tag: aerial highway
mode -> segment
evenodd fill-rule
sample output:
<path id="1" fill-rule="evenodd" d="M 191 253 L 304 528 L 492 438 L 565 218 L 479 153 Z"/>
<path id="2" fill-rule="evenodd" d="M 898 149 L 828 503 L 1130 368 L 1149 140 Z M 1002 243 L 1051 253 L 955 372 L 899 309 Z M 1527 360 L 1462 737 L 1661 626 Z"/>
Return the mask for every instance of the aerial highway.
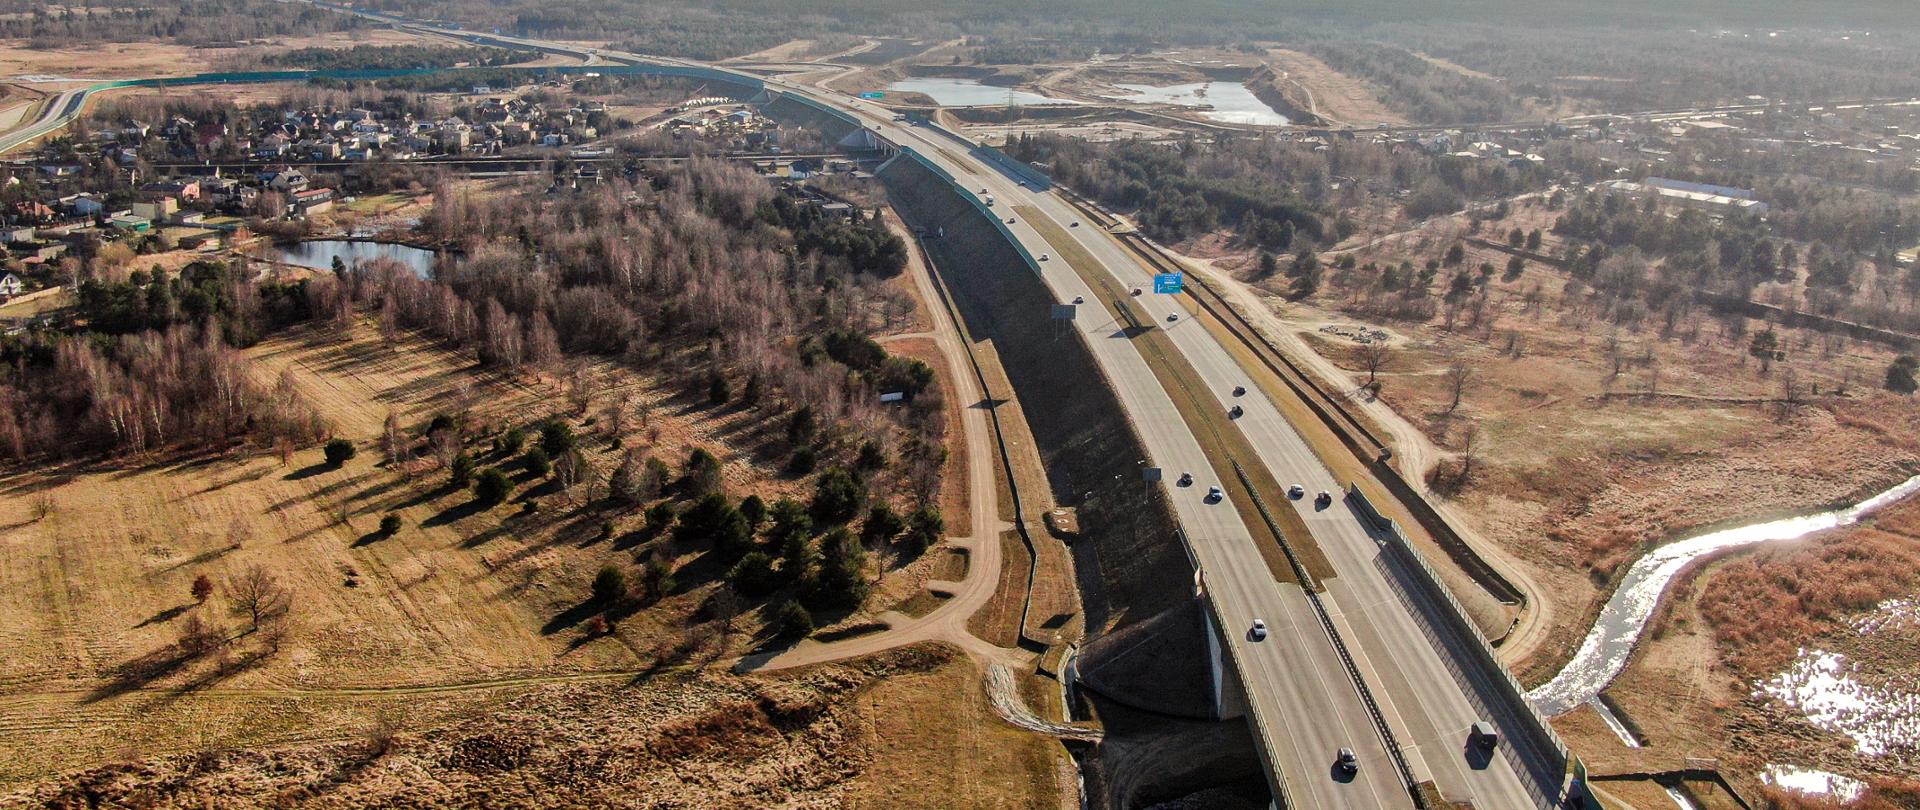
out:
<path id="1" fill-rule="evenodd" d="M 1033 266 L 1058 302 L 1085 302 L 1074 322 L 1138 434 L 1151 465 L 1167 471 L 1162 484 L 1201 576 L 1227 661 L 1241 686 L 1272 785 L 1290 806 L 1305 808 L 1404 808 L 1415 803 L 1359 690 L 1301 587 L 1275 578 L 1252 531 L 1231 503 L 1209 501 L 1208 487 L 1219 485 L 1231 500 L 1245 495 L 1233 482 L 1218 480 L 1206 451 L 1128 330 L 1097 305 L 1101 292 L 1082 273 L 1105 273 L 1125 287 L 1151 288 L 1148 271 L 1104 230 L 1074 225 L 1083 217 L 1058 193 L 1035 190 L 974 154 L 944 131 L 896 120 L 892 109 L 779 78 L 738 73 L 742 80 L 849 114 L 882 141 L 912 151 L 957 179 L 963 193 L 992 195 L 1003 213 L 1021 209 L 1007 231 L 1036 261 Z M 1485 808 L 1524 808 L 1544 805 L 1538 782 L 1553 778 L 1538 752 L 1513 743 L 1524 735 L 1505 733 L 1499 756 L 1473 752 L 1466 735 L 1476 719 L 1504 724 L 1512 718 L 1488 715 L 1473 668 L 1458 664 L 1459 652 L 1423 630 L 1423 621 L 1383 564 L 1380 540 L 1343 499 L 1316 509 L 1312 494 L 1342 489 L 1304 441 L 1219 342 L 1170 295 L 1135 298 L 1208 387 L 1218 408 L 1240 405 L 1246 413 L 1234 422 L 1259 457 L 1240 461 L 1265 466 L 1279 482 L 1305 485 L 1309 496 L 1290 504 L 1283 493 L 1262 493 L 1271 508 L 1297 509 L 1339 576 L 1325 580 L 1322 601 L 1418 781 L 1432 780 L 1447 798 Z M 703 63 L 490 34 L 488 42 L 642 64 L 719 70 Z M 1348 776 L 1335 767 L 1335 753 L 1352 748 L 1360 768 Z M 1065 246 L 1094 258 L 1098 268 L 1073 267 L 1063 258 Z M 472 36 L 465 32 L 368 14 L 431 33 Z M 1258 641 L 1247 631 L 1257 618 L 1267 623 L 1268 637 Z M 1174 483 L 1182 471 L 1196 475 L 1192 487 Z"/>
<path id="2" fill-rule="evenodd" d="M 1304 439 L 1257 388 L 1237 361 L 1174 296 L 1142 295 L 1140 301 L 1209 386 L 1218 408 L 1241 407 L 1245 413 L 1234 421 L 1281 485 L 1301 484 L 1306 495 L 1290 500 L 1339 575 L 1324 581 L 1326 601 L 1360 665 L 1418 775 L 1444 786 L 1449 799 L 1475 801 L 1478 806 L 1530 807 L 1528 784 L 1510 763 L 1487 763 L 1463 753 L 1468 730 L 1474 721 L 1492 719 L 1467 693 L 1493 684 L 1463 684 L 1449 662 L 1459 653 L 1437 648 L 1381 569 L 1382 550 L 1369 525 L 1339 497 L 1345 482 L 1335 480 Z M 1126 287 L 1152 290 L 1152 275 L 1105 231 L 1081 227 L 1068 232 Z M 1075 221 L 1081 214 L 1056 194 L 1032 195 L 1049 216 Z M 1336 496 L 1328 505 L 1318 505 L 1314 496 L 1323 491 Z M 1525 745 L 1525 740 L 1511 734 L 1503 746 Z M 1235 388 L 1245 388 L 1247 395 L 1234 396 Z"/>
<path id="3" fill-rule="evenodd" d="M 64 128 L 77 116 L 84 105 L 87 95 L 94 89 L 93 85 L 64 91 L 46 101 L 41 109 L 40 114 L 34 121 L 0 135 L 0 154 L 6 153 L 46 135 Z"/>

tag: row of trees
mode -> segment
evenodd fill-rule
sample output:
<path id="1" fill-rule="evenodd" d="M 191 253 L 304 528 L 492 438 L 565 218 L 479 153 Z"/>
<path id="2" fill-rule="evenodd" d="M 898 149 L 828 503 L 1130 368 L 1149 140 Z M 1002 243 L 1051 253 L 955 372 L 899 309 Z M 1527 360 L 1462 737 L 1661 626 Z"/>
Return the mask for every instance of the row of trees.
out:
<path id="1" fill-rule="evenodd" d="M 1252 138 L 1220 135 L 1210 142 L 1190 140 L 1171 145 L 1132 141 L 1102 144 L 1047 135 L 1021 135 L 1007 149 L 1019 159 L 1044 164 L 1056 179 L 1109 205 L 1134 210 L 1142 228 L 1158 239 L 1177 240 L 1224 226 L 1232 228 L 1244 243 L 1269 250 L 1293 250 L 1296 239 L 1325 244 L 1351 236 L 1357 226 L 1344 212 L 1362 207 L 1375 197 L 1410 191 L 1396 203 L 1414 220 L 1458 211 L 1471 201 L 1499 200 L 1545 187 L 1551 178 L 1545 170 L 1532 166 L 1428 154 L 1361 141 L 1336 140 L 1324 145 L 1267 137 Z"/>
<path id="2" fill-rule="evenodd" d="M 225 342 L 218 321 L 211 319 L 200 325 L 181 325 L 115 337 L 101 335 L 35 336 L 31 355 L 51 354 L 48 362 L 26 362 L 27 355 L 19 355 L 0 382 L 0 452 L 18 460 L 37 455 L 69 457 L 91 452 L 143 454 L 175 447 L 222 446 L 244 436 L 259 445 L 286 448 L 315 440 L 327 432 L 327 426 L 299 394 L 291 377 L 283 374 L 272 388 L 258 385 L 250 360 Z"/>
<path id="3" fill-rule="evenodd" d="M 409 44 L 405 45 L 358 45 L 345 49 L 312 47 L 291 50 L 270 54 L 263 60 L 267 66 L 329 70 L 358 69 L 413 69 L 444 68 L 462 64 L 469 67 L 494 67 L 514 64 L 529 58 L 525 53 L 496 47 Z"/>

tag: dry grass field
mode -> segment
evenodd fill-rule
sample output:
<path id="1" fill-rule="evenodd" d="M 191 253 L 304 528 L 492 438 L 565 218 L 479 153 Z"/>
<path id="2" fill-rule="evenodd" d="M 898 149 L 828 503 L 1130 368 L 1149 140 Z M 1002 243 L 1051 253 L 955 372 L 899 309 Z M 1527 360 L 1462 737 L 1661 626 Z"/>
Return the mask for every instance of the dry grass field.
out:
<path id="1" fill-rule="evenodd" d="M 347 740 L 264 751 L 213 751 L 133 761 L 130 757 L 0 797 L 0 803 L 73 807 L 94 802 L 160 808 L 305 806 L 318 808 L 623 806 L 668 807 L 1032 808 L 1060 806 L 1059 745 L 1000 723 L 986 704 L 976 666 L 947 647 L 923 646 L 772 678 L 671 671 L 617 680 L 532 685 L 485 702 L 483 712 L 420 733 L 376 725 Z M 438 702 L 426 697 L 387 708 L 410 713 Z"/>
<path id="2" fill-rule="evenodd" d="M 157 42 L 113 43 L 46 49 L 29 48 L 24 41 L 0 41 L 0 75 L 44 74 L 72 78 L 137 78 L 186 75 L 216 70 L 229 61 L 251 59 L 270 53 L 307 47 L 348 48 L 358 45 L 416 44 L 432 40 L 403 32 L 381 29 L 278 38 L 237 48 L 204 48 Z"/>
<path id="3" fill-rule="evenodd" d="M 1555 606 L 1555 626 L 1522 669 L 1529 682 L 1543 678 L 1571 653 L 1614 577 L 1646 548 L 1697 528 L 1836 503 L 1880 490 L 1920 468 L 1920 401 L 1880 390 L 1880 381 L 1895 353 L 1887 347 L 1795 329 L 1778 329 L 1787 358 L 1766 369 L 1747 353 L 1748 336 L 1769 326 L 1750 319 L 1739 333 L 1700 310 L 1665 337 L 1656 324 L 1618 329 L 1561 296 L 1565 273 L 1533 263 L 1515 278 L 1492 277 L 1487 312 L 1476 324 L 1464 313 L 1450 329 L 1441 315 L 1419 324 L 1352 315 L 1353 297 L 1329 283 L 1309 301 L 1282 303 L 1275 285 L 1266 293 L 1278 317 L 1311 347 L 1347 371 L 1352 389 L 1367 379 L 1363 346 L 1324 327 L 1362 327 L 1387 331 L 1388 356 L 1379 373 L 1380 399 L 1436 447 L 1443 473 L 1457 473 L 1470 454 L 1473 471 L 1453 499 L 1479 531 L 1517 557 Z M 1359 263 L 1421 262 L 1445 249 L 1465 228 L 1450 219 L 1352 250 Z M 1482 229 L 1487 235 L 1551 224 L 1544 205 L 1521 203 L 1510 218 Z M 1461 267 L 1505 266 L 1507 255 L 1468 244 Z M 1449 370 L 1458 364 L 1469 370 L 1457 408 Z M 1249 269 L 1237 255 L 1214 264 L 1239 274 Z M 1443 268 L 1435 286 L 1444 287 L 1454 268 Z M 1780 402 L 1791 380 L 1795 403 Z"/>
<path id="4" fill-rule="evenodd" d="M 623 682 L 647 671 L 713 662 L 758 644 L 755 612 L 724 623 L 709 602 L 718 572 L 704 553 L 643 531 L 638 512 L 608 512 L 543 484 L 524 480 L 507 503 L 485 511 L 428 459 L 386 464 L 378 441 L 389 411 L 416 436 L 435 415 L 465 412 L 481 438 L 469 443 L 483 468 L 498 465 L 520 478 L 519 466 L 487 452 L 487 433 L 558 416 L 573 426 L 591 460 L 603 473 L 615 463 L 605 405 L 626 396 L 625 447 L 642 446 L 676 468 L 695 446 L 721 458 L 728 493 L 806 497 L 809 482 L 777 475 L 779 424 L 745 409 L 721 407 L 611 364 L 588 365 L 592 404 L 580 414 L 561 379 L 481 373 L 467 359 L 407 335 L 389 347 L 368 322 L 343 335 L 312 326 L 287 331 L 247 351 L 267 385 L 284 375 L 360 452 L 340 470 L 326 466 L 317 447 L 294 451 L 288 463 L 270 454 L 232 454 L 0 473 L 0 609 L 10 616 L 0 633 L 0 788 L 78 767 L 143 756 L 336 740 L 362 733 L 385 716 L 407 728 L 429 727 L 497 704 L 539 684 Z M 679 584 L 659 602 L 594 634 L 585 604 L 594 572 L 604 563 L 634 565 L 651 557 L 669 562 Z M 256 566 L 275 576 L 291 595 L 283 632 L 254 631 L 233 597 L 235 578 Z M 233 640 L 210 654 L 181 660 L 170 652 L 193 622 Z M 200 575 L 216 586 L 203 604 L 190 591 Z M 388 536 L 377 525 L 386 514 L 400 517 L 402 529 Z"/>
<path id="5" fill-rule="evenodd" d="M 1913 651 L 1920 640 L 1909 623 L 1888 622 L 1872 635 L 1855 632 L 1852 624 L 1886 599 L 1911 598 L 1917 592 L 1909 574 L 1920 561 L 1920 504 L 1906 503 L 1891 508 L 1862 525 L 1737 554 L 1701 565 L 1679 584 L 1625 675 L 1608 693 L 1645 736 L 1645 748 L 1628 750 L 1584 710 L 1559 725 L 1598 771 L 1667 769 L 1687 756 L 1721 758 L 1724 770 L 1751 796 L 1759 793 L 1753 774 L 1769 762 L 1811 766 L 1891 785 L 1916 777 L 1913 760 L 1905 757 L 1859 755 L 1845 737 L 1818 729 L 1792 707 L 1753 695 L 1757 686 L 1785 670 L 1802 647 L 1845 653 L 1868 684 L 1911 682 L 1918 675 Z"/>
<path id="6" fill-rule="evenodd" d="M 1312 55 L 1289 49 L 1274 48 L 1267 51 L 1270 64 L 1310 93 L 1320 113 L 1333 120 L 1351 125 L 1398 124 L 1407 122 L 1403 115 L 1387 108 L 1381 101 L 1384 91 L 1364 79 L 1339 72 Z"/>

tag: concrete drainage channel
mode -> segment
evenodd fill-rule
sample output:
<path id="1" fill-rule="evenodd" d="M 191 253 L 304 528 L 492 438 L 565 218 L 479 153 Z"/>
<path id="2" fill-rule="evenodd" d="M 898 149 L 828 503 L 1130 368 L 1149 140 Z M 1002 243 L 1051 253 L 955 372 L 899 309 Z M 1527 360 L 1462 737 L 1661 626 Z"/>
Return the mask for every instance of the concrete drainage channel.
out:
<path id="1" fill-rule="evenodd" d="M 1050 722 L 1035 715 L 1026 705 L 1019 693 L 1012 668 L 997 662 L 989 665 L 985 680 L 986 691 L 996 711 L 1001 717 L 1017 727 L 1065 740 L 1072 740 L 1091 743 L 1100 741 L 1104 735 L 1100 730 L 1088 727 Z"/>

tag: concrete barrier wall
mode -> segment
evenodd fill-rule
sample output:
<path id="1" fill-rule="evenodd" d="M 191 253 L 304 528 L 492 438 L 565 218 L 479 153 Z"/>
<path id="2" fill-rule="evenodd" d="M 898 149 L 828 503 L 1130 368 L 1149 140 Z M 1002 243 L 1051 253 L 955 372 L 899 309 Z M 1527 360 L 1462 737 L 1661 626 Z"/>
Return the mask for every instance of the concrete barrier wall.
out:
<path id="1" fill-rule="evenodd" d="M 1465 573 L 1497 599 L 1509 605 L 1524 604 L 1525 596 L 1523 592 L 1470 547 L 1454 528 L 1413 485 L 1392 466 L 1388 458 L 1380 457 L 1370 464 L 1373 473 L 1447 554 Z"/>
<path id="2" fill-rule="evenodd" d="M 1357 486 L 1348 486 L 1348 500 L 1386 536 L 1385 562 L 1393 579 L 1409 588 L 1409 601 L 1427 621 L 1425 629 L 1442 648 L 1450 665 L 1465 664 L 1466 671 L 1455 671 L 1478 706 L 1511 735 L 1519 733 L 1544 768 L 1533 767 L 1523 752 L 1516 767 L 1523 776 L 1531 779 L 1542 799 L 1558 799 L 1568 762 L 1568 751 L 1546 719 L 1535 711 L 1520 684 L 1498 660 L 1496 654 L 1426 560 L 1394 522 L 1380 513 Z M 1513 755 L 1512 740 L 1502 749 Z"/>

